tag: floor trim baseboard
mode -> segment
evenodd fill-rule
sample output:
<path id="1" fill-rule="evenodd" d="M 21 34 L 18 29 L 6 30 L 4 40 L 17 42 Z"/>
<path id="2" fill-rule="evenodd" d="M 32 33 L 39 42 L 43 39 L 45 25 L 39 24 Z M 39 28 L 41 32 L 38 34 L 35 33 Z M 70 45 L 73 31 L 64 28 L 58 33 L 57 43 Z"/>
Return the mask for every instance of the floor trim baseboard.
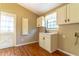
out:
<path id="1" fill-rule="evenodd" d="M 70 53 L 61 49 L 56 49 L 70 56 L 77 56 L 75 55 Z"/>
<path id="2" fill-rule="evenodd" d="M 19 44 L 15 46 L 18 46 L 27 45 L 28 44 L 37 43 L 39 41 L 34 41 L 32 42 L 25 43 L 23 44 Z"/>

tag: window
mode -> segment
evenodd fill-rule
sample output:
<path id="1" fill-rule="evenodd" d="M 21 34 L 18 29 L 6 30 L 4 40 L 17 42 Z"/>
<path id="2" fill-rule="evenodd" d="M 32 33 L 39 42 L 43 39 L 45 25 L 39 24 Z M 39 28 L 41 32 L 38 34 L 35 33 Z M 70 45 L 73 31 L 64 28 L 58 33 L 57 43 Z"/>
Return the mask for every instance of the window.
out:
<path id="1" fill-rule="evenodd" d="M 57 29 L 58 25 L 57 24 L 57 18 L 56 20 L 57 16 L 56 12 L 54 13 L 53 13 L 49 15 L 45 16 L 45 22 L 44 20 L 45 24 L 44 22 L 46 28 L 49 29 Z"/>
<path id="2" fill-rule="evenodd" d="M 5 14 L 7 13 L 2 12 L 0 18 L 0 33 L 13 32 L 14 32 L 14 17 L 11 15 Z"/>

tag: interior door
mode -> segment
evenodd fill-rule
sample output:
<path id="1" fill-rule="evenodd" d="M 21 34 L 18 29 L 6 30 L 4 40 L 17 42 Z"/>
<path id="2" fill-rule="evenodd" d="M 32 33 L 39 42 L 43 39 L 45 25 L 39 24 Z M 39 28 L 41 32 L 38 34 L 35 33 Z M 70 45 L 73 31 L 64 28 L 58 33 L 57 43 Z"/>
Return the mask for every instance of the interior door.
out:
<path id="1" fill-rule="evenodd" d="M 15 22 L 16 18 L 15 14 L 13 14 L 5 12 L 0 12 L 0 49 L 5 48 L 11 47 L 15 45 L 16 43 L 15 39 L 16 41 L 16 20 Z"/>

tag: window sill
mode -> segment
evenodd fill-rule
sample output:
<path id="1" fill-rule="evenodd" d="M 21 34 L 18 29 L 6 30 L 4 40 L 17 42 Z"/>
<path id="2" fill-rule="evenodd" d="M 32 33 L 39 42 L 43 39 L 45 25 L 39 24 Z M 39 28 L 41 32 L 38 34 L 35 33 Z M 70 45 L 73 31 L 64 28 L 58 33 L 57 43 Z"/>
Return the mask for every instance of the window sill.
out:
<path id="1" fill-rule="evenodd" d="M 58 32 L 58 29 L 45 29 L 49 32 Z"/>
<path id="2" fill-rule="evenodd" d="M 47 28 L 46 30 L 59 30 L 57 29 L 51 29 Z"/>

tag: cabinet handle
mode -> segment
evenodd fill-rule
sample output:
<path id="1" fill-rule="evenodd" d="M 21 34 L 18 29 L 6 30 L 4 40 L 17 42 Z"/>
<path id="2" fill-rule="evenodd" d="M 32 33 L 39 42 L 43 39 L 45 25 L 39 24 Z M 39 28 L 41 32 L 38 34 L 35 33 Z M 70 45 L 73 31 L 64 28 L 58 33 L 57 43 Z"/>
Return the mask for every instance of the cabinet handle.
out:
<path id="1" fill-rule="evenodd" d="M 68 20 L 65 20 L 65 24 L 67 21 Z"/>
<path id="2" fill-rule="evenodd" d="M 68 23 L 70 21 L 68 18 Z"/>
<path id="3" fill-rule="evenodd" d="M 45 40 L 45 37 L 43 37 L 43 40 Z"/>

